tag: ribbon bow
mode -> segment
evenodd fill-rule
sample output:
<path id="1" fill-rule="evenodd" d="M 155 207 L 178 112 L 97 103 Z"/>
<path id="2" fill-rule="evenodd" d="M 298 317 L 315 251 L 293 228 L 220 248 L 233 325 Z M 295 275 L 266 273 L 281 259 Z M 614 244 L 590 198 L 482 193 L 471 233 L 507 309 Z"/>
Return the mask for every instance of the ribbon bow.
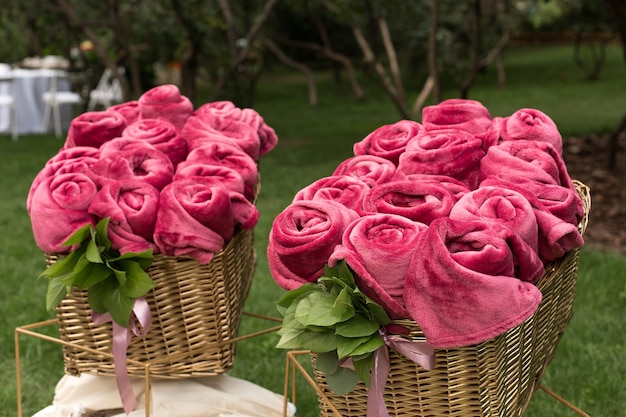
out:
<path id="1" fill-rule="evenodd" d="M 128 328 L 120 325 L 112 320 L 111 316 L 108 312 L 103 314 L 97 313 L 92 313 L 92 320 L 95 325 L 100 325 L 108 322 L 112 322 L 112 336 L 113 334 L 112 349 L 116 380 L 122 403 L 125 413 L 128 414 L 137 406 L 137 400 L 133 391 L 127 367 L 126 358 L 127 349 L 131 342 L 132 334 L 134 334 L 138 337 L 143 337 L 147 333 L 152 321 L 149 305 L 144 298 L 137 298 L 134 302 Z M 137 325 L 137 320 L 141 326 L 141 331 Z"/>

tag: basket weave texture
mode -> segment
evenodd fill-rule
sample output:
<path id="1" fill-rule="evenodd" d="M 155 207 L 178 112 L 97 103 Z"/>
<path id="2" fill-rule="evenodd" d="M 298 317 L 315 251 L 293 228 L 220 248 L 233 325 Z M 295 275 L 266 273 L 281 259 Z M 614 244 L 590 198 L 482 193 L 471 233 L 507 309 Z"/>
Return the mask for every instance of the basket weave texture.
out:
<path id="1" fill-rule="evenodd" d="M 208 265 L 201 265 L 193 259 L 156 255 L 148 273 L 157 285 L 145 296 L 152 314 L 152 324 L 144 338 L 133 337 L 127 352 L 128 375 L 144 377 L 147 368 L 132 362 L 150 363 L 149 374 L 153 376 L 172 378 L 219 375 L 233 367 L 236 345 L 227 341 L 237 337 L 244 302 L 249 291 L 256 263 L 256 254 L 253 241 L 254 230 L 240 230 Z M 93 325 L 92 312 L 87 299 L 87 292 L 75 288 L 60 304 L 56 309 L 61 340 L 111 355 L 112 349 L 112 324 Z M 65 345 L 63 349 L 66 374 L 76 375 L 85 372 L 114 376 L 115 368 L 112 357 Z"/>
<path id="2" fill-rule="evenodd" d="M 429 372 L 390 349 L 390 370 L 384 392 L 385 404 L 390 416 L 419 417 L 465 416 L 482 417 L 519 417 L 523 415 L 548 365 L 554 356 L 556 347 L 571 318 L 578 270 L 579 250 L 576 249 L 548 265 L 544 275 L 537 284 L 543 296 L 537 311 L 520 325 L 490 340 L 474 345 L 454 349 L 436 350 L 436 367 Z M 314 372 L 319 391 L 320 417 L 335 416 L 325 400 L 324 395 L 344 417 L 367 416 L 367 389 L 362 382 L 351 393 L 342 396 L 334 394 L 326 384 L 324 374 L 315 368 Z M 588 187 L 575 180 L 576 188 L 583 201 L 586 215 L 579 227 L 582 233 L 586 229 L 591 201 Z M 406 338 L 416 341 L 425 341 L 425 335 L 413 320 L 397 320 L 396 323 L 409 329 L 410 333 Z M 315 353 L 311 357 L 315 365 Z"/>

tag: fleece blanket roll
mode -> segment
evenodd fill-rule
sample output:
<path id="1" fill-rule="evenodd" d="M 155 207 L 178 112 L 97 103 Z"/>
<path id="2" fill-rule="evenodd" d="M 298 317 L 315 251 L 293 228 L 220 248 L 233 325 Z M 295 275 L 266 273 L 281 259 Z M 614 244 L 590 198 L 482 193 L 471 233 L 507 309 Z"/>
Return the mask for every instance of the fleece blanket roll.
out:
<path id="1" fill-rule="evenodd" d="M 341 245 L 337 246 L 329 260 L 329 265 L 333 266 L 343 258 L 356 274 L 355 279 L 358 286 L 366 295 L 384 308 L 391 318 L 404 318 L 408 317 L 403 298 L 406 273 L 414 252 L 418 250 L 417 237 L 428 227 L 424 224 L 412 221 L 404 217 L 393 214 L 374 214 L 364 216 L 351 223 L 344 232 Z"/>
<path id="2" fill-rule="evenodd" d="M 179 88 L 173 84 L 165 84 L 153 88 L 145 92 L 139 97 L 138 102 L 140 113 L 140 119 L 157 119 L 162 118 L 167 120 L 173 124 L 179 132 L 181 131 L 186 121 L 193 112 L 193 105 L 187 97 L 181 94 Z"/>
<path id="3" fill-rule="evenodd" d="M 521 194 L 511 189 L 493 186 L 483 186 L 466 194 L 452 207 L 449 216 L 452 220 L 469 221 L 495 221 L 514 231 L 536 252 L 538 248 L 538 232 L 537 221 L 534 210 L 530 202 Z"/>
<path id="4" fill-rule="evenodd" d="M 241 174 L 234 169 L 224 166 L 205 164 L 199 162 L 185 161 L 178 165 L 173 179 L 174 181 L 187 178 L 196 178 L 200 180 L 209 181 L 233 191 L 238 192 L 243 194 L 245 187 Z"/>
<path id="5" fill-rule="evenodd" d="M 158 150 L 144 149 L 133 149 L 120 152 L 105 159 L 101 159 L 92 166 L 92 170 L 96 177 L 96 181 L 100 186 L 112 180 L 133 179 L 144 181 L 160 190 L 172 180 L 174 172 L 174 168 L 171 162 L 167 156 Z"/>
<path id="6" fill-rule="evenodd" d="M 366 183 L 371 187 L 377 184 L 390 181 L 396 172 L 396 167 L 394 163 L 384 158 L 372 155 L 361 155 L 348 158 L 341 162 L 333 172 L 333 176 L 346 175 L 354 177 Z"/>
<path id="7" fill-rule="evenodd" d="M 432 183 L 443 187 L 449 191 L 455 197 L 456 201 L 471 190 L 462 182 L 456 179 L 446 175 L 430 174 L 406 174 L 398 170 L 392 179 L 392 181 L 408 181 Z"/>
<path id="8" fill-rule="evenodd" d="M 96 219 L 87 210 L 97 192 L 97 187 L 94 181 L 88 176 L 82 173 L 66 173 L 49 177 L 39 184 L 32 197 L 30 217 L 35 241 L 38 247 L 46 254 L 64 254 L 70 252 L 70 248 L 62 244 L 78 229 L 88 224 L 96 225 Z"/>
<path id="9" fill-rule="evenodd" d="M 441 129 L 437 130 L 425 131 L 408 144 L 405 151 L 400 157 L 398 170 L 407 174 L 426 174 L 447 175 L 459 180 L 472 189 L 477 188 L 480 162 L 485 154 L 482 148 L 482 140 L 465 131 L 457 129 Z"/>
<path id="10" fill-rule="evenodd" d="M 82 173 L 93 178 L 92 167 L 98 160 L 99 151 L 95 148 L 89 147 L 74 147 L 67 150 L 63 150 L 47 163 L 38 173 L 31 184 L 27 197 L 27 210 L 30 214 L 32 204 L 32 200 L 34 193 L 40 184 L 47 179 L 56 175 L 68 173 Z M 74 150 L 78 150 L 82 148 L 91 149 L 95 153 L 85 152 L 74 152 Z"/>
<path id="11" fill-rule="evenodd" d="M 555 148 L 547 142 L 530 140 L 503 141 L 496 146 L 491 146 L 480 163 L 480 181 L 490 176 L 496 176 L 500 174 L 505 174 L 524 178 L 542 183 L 560 185 L 575 190 L 573 183 L 561 156 Z"/>
<path id="12" fill-rule="evenodd" d="M 278 285 L 287 290 L 295 289 L 308 282 L 315 282 L 322 274 L 325 266 L 336 245 L 341 243 L 343 233 L 348 224 L 359 217 L 356 212 L 333 200 L 300 200 L 292 203 L 283 210 L 274 220 L 270 231 L 267 252 L 269 267 L 273 277 Z"/>
<path id="13" fill-rule="evenodd" d="M 143 119 L 127 126 L 122 133 L 122 137 L 138 139 L 143 140 L 149 143 L 169 157 L 175 167 L 187 157 L 187 143 L 177 131 L 174 125 L 168 121 L 163 119 Z"/>
<path id="14" fill-rule="evenodd" d="M 143 152 L 150 150 L 156 150 L 155 146 L 144 140 L 126 137 L 119 137 L 104 143 L 100 148 L 100 159 L 106 159 L 114 156 L 122 152 L 131 151 Z"/>
<path id="15" fill-rule="evenodd" d="M 525 108 L 516 111 L 510 116 L 502 118 L 500 128 L 501 141 L 522 140 L 543 141 L 548 143 L 553 146 L 559 155 L 562 155 L 562 137 L 557 126 L 550 117 L 538 109 Z"/>
<path id="16" fill-rule="evenodd" d="M 372 155 L 381 157 L 392 162 L 397 166 L 399 161 L 400 156 L 405 150 L 409 142 L 424 130 L 423 126 L 415 121 L 407 120 L 401 120 L 401 121 L 379 127 L 369 134 L 363 139 L 353 145 L 353 152 L 355 156 L 362 155 Z"/>
<path id="17" fill-rule="evenodd" d="M 371 190 L 368 184 L 354 177 L 345 175 L 337 176 L 324 177 L 303 188 L 295 194 L 293 201 L 323 199 L 336 201 L 355 211 L 360 214 L 363 214 L 363 202 L 364 196 Z"/>
<path id="18" fill-rule="evenodd" d="M 366 194 L 363 200 L 363 212 L 368 213 L 386 213 L 399 215 L 420 223 L 429 224 L 437 218 L 447 216 L 457 200 L 445 187 L 432 182 L 407 181 L 397 181 L 376 185 Z"/>
<path id="19" fill-rule="evenodd" d="M 453 98 L 445 100 L 438 104 L 424 107 L 422 111 L 422 125 L 428 130 L 446 129 L 450 128 L 462 130 L 466 131 L 479 138 L 483 141 L 483 150 L 497 143 L 499 136 L 498 125 L 492 125 L 492 119 L 489 110 L 481 103 L 475 100 Z"/>
<path id="20" fill-rule="evenodd" d="M 174 181 L 166 186 L 161 193 L 155 226 L 154 241 L 160 253 L 170 256 L 192 257 L 202 264 L 208 264 L 212 259 L 232 237 L 236 227 L 249 229 L 255 226 L 259 217 L 258 209 L 241 194 L 215 185 L 209 181 L 204 182 L 195 177 Z"/>
<path id="21" fill-rule="evenodd" d="M 527 260 L 515 260 L 516 253 L 532 257 L 533 250 L 521 251 L 512 247 L 526 244 L 509 229 L 494 223 L 477 221 L 471 222 L 455 221 L 449 218 L 435 220 L 426 231 L 420 234 L 417 244 L 420 249 L 415 252 L 408 271 L 405 290 L 405 300 L 408 311 L 424 332 L 427 342 L 437 348 L 450 348 L 476 344 L 494 337 L 518 325 L 535 312 L 543 296 L 538 288 L 530 282 L 535 273 L 529 268 L 521 279 L 516 278 L 517 269 Z"/>
<path id="22" fill-rule="evenodd" d="M 189 152 L 186 161 L 203 163 L 229 167 L 234 169 L 240 173 L 244 181 L 245 189 L 244 193 L 249 199 L 253 199 L 256 194 L 259 178 L 258 166 L 254 160 L 237 146 L 221 142 L 215 142 L 213 143 L 207 143 Z"/>
<path id="23" fill-rule="evenodd" d="M 119 137 L 126 126 L 126 120 L 119 112 L 109 110 L 103 111 L 95 111 L 82 113 L 71 121 L 64 147 L 65 149 L 77 146 L 88 146 L 98 148 L 104 143 L 114 138 Z"/>
<path id="24" fill-rule="evenodd" d="M 133 123 L 139 119 L 140 113 L 139 102 L 136 100 L 132 100 L 126 102 L 115 104 L 106 109 L 116 111 L 121 114 L 126 120 L 127 126 Z"/>
<path id="25" fill-rule="evenodd" d="M 108 232 L 108 236 L 111 241 L 111 247 L 123 254 L 129 252 L 140 252 L 151 249 L 155 249 L 153 242 L 153 236 L 159 199 L 159 191 L 147 182 L 132 180 L 112 180 L 104 184 L 95 196 L 87 211 L 100 219 L 110 217 Z"/>
<path id="26" fill-rule="evenodd" d="M 538 230 L 538 252 L 545 265 L 572 250 L 583 245 L 584 241 L 577 226 L 584 216 L 584 209 L 582 201 L 577 193 L 572 189 L 553 184 L 546 184 L 536 181 L 503 175 L 489 177 L 481 182 L 481 186 L 494 186 L 512 189 L 525 196 L 532 206 L 537 220 Z"/>

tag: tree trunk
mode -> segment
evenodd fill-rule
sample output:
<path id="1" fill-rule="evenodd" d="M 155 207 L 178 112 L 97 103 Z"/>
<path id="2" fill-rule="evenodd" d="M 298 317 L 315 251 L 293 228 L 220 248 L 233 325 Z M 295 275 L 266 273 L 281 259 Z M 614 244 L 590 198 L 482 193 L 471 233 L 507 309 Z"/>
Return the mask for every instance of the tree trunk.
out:
<path id="1" fill-rule="evenodd" d="M 405 94 L 401 74 L 395 49 L 391 37 L 387 23 L 384 18 L 379 18 L 379 26 L 387 56 L 391 73 L 394 81 L 397 98 L 397 100 L 403 103 L 405 102 Z"/>
<path id="2" fill-rule="evenodd" d="M 479 60 L 481 45 L 481 15 L 480 0 L 473 0 L 473 3 L 471 7 L 471 13 L 469 18 L 471 23 L 470 48 L 470 66 L 471 64 L 470 72 L 463 82 L 460 89 L 460 98 L 467 99 L 469 95 L 469 91 L 475 82 L 479 72 Z"/>
<path id="3" fill-rule="evenodd" d="M 438 73 L 438 57 L 437 36 L 439 21 L 439 9 L 437 0 L 431 0 L 430 4 L 431 8 L 431 24 L 429 33 L 428 50 L 428 57 L 429 77 L 432 77 L 432 93 L 434 104 L 441 102 L 441 94 Z"/>

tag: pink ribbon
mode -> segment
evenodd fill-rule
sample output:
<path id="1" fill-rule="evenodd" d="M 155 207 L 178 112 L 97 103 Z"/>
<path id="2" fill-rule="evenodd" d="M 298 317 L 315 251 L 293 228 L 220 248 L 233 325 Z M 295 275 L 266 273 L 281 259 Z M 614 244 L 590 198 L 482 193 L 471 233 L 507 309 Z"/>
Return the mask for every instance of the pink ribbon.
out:
<path id="1" fill-rule="evenodd" d="M 112 349 L 116 380 L 118 389 L 125 413 L 128 414 L 137 406 L 137 400 L 133 391 L 127 367 L 126 358 L 127 349 L 130 344 L 133 332 L 138 337 L 143 337 L 148 331 L 152 321 L 149 305 L 144 298 L 137 298 L 134 303 L 130 319 L 128 328 L 124 327 L 113 321 L 109 313 L 100 314 L 93 312 L 92 319 L 95 325 L 100 325 L 108 322 L 112 322 L 112 332 L 113 336 Z M 141 331 L 137 325 L 137 320 L 141 326 Z"/>
<path id="2" fill-rule="evenodd" d="M 390 417 L 384 402 L 384 391 L 390 367 L 389 353 L 388 348 L 391 348 L 426 370 L 432 370 L 435 366 L 435 348 L 426 342 L 421 342 L 408 340 L 396 335 L 389 335 L 386 331 L 381 329 L 380 333 L 385 344 L 374 352 L 374 361 L 371 376 L 371 383 L 368 392 L 367 417 Z M 350 357 L 349 359 L 340 362 L 341 366 L 354 368 Z"/>

